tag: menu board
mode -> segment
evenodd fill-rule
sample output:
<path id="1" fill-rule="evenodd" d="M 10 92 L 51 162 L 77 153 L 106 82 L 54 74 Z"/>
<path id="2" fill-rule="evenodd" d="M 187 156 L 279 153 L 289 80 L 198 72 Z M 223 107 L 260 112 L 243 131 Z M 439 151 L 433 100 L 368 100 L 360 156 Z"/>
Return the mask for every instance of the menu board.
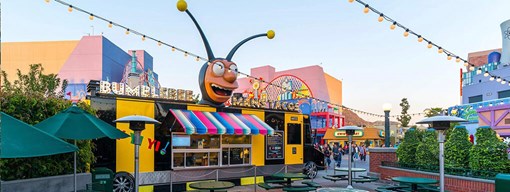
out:
<path id="1" fill-rule="evenodd" d="M 284 157 L 284 142 L 283 131 L 275 131 L 274 135 L 270 136 L 269 134 L 266 138 L 266 159 L 268 160 L 279 159 L 283 159 Z"/>

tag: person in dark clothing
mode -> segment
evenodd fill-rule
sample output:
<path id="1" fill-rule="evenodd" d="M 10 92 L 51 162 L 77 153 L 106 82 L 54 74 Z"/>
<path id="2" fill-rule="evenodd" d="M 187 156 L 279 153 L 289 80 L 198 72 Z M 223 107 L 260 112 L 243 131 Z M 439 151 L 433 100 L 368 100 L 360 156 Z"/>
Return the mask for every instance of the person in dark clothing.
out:
<path id="1" fill-rule="evenodd" d="M 336 162 L 336 167 L 340 167 L 341 165 L 342 155 L 342 151 L 341 153 L 342 149 L 337 145 L 339 144 L 335 143 L 333 149 L 333 155 L 334 159 Z"/>

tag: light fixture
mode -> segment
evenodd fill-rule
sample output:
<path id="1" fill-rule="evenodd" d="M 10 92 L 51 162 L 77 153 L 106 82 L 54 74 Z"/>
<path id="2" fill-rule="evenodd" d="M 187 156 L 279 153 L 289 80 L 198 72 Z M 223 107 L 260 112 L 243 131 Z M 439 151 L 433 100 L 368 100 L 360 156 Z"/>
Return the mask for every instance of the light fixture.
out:
<path id="1" fill-rule="evenodd" d="M 158 46 L 161 46 L 162 43 L 159 41 L 158 42 Z"/>
<path id="2" fill-rule="evenodd" d="M 498 76 L 496 80 L 497 82 L 501 82 L 502 81 L 501 77 Z"/>
<path id="3" fill-rule="evenodd" d="M 448 53 L 447 60 L 451 60 L 452 58 L 453 57 L 449 54 Z"/>
<path id="4" fill-rule="evenodd" d="M 408 37 L 409 33 L 409 29 L 406 29 L 406 30 L 403 35 L 404 37 Z"/>
<path id="5" fill-rule="evenodd" d="M 146 37 L 144 34 L 142 37 L 142 41 L 145 41 Z"/>
<path id="6" fill-rule="evenodd" d="M 418 42 L 422 42 L 423 40 L 423 36 L 422 38 L 420 34 L 418 37 Z"/>
<path id="7" fill-rule="evenodd" d="M 491 81 L 494 81 L 495 77 L 494 79 L 494 76 L 492 76 L 488 79 Z"/>
<path id="8" fill-rule="evenodd" d="M 172 47 L 172 52 L 176 51 L 175 50 L 175 47 Z"/>
<path id="9" fill-rule="evenodd" d="M 196 60 L 196 61 L 200 61 L 198 60 L 200 59 L 197 55 Z"/>
<path id="10" fill-rule="evenodd" d="M 443 49 L 440 47 L 439 46 L 438 52 L 439 54 L 443 53 Z"/>
<path id="11" fill-rule="evenodd" d="M 478 68 L 477 72 L 475 73 L 480 74 L 482 73 L 482 72 L 481 68 Z"/>
<path id="12" fill-rule="evenodd" d="M 354 0 L 348 0 L 349 4 L 350 3 L 354 2 Z"/>
<path id="13" fill-rule="evenodd" d="M 185 52 L 184 56 L 187 57 L 188 56 L 188 52 Z"/>
<path id="14" fill-rule="evenodd" d="M 398 23 L 394 22 L 393 22 L 391 26 L 390 24 L 390 29 L 393 30 L 396 28 L 396 24 Z"/>
<path id="15" fill-rule="evenodd" d="M 470 66 L 469 69 L 471 71 L 472 71 L 476 68 L 474 66 Z"/>
<path id="16" fill-rule="evenodd" d="M 363 11 L 366 15 L 369 11 L 369 5 L 367 5 L 369 4 L 365 5 L 365 7 Z"/>
<path id="17" fill-rule="evenodd" d="M 379 22 L 381 22 L 385 19 L 384 18 L 383 16 L 385 16 L 381 13 L 378 19 Z"/>
<path id="18" fill-rule="evenodd" d="M 130 30 L 128 28 L 125 33 L 127 35 L 131 34 L 130 33 Z"/>
<path id="19" fill-rule="evenodd" d="M 502 80 L 501 84 L 506 84 L 507 83 L 506 80 Z"/>
<path id="20" fill-rule="evenodd" d="M 464 62 L 464 66 L 466 67 L 470 64 L 468 62 Z"/>
<path id="21" fill-rule="evenodd" d="M 68 12 L 72 12 L 73 10 L 73 6 L 71 5 L 69 5 L 68 10 Z"/>
<path id="22" fill-rule="evenodd" d="M 49 3 L 51 1 L 49 0 L 45 0 L 46 3 Z"/>
<path id="23" fill-rule="evenodd" d="M 430 41 L 427 46 L 427 48 L 432 48 L 432 43 Z"/>
<path id="24" fill-rule="evenodd" d="M 484 77 L 488 77 L 489 75 L 488 71 L 486 71 L 485 70 Z"/>
<path id="25" fill-rule="evenodd" d="M 91 14 L 90 13 L 89 20 L 93 20 L 94 18 L 94 16 L 95 15 Z"/>
<path id="26" fill-rule="evenodd" d="M 109 22 L 108 27 L 111 28 L 112 28 L 113 24 L 112 22 Z"/>
<path id="27" fill-rule="evenodd" d="M 456 60 L 457 63 L 461 61 L 461 60 L 457 55 Z"/>

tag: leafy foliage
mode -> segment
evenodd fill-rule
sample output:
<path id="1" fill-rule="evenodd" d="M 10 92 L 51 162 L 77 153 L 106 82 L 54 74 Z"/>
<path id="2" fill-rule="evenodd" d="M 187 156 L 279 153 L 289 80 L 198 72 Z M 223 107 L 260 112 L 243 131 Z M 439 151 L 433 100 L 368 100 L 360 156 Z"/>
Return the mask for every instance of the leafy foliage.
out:
<path id="1" fill-rule="evenodd" d="M 401 114 L 402 115 L 397 116 L 397 120 L 401 123 L 402 127 L 408 127 L 409 123 L 411 119 L 411 117 L 408 113 L 408 111 L 410 107 L 410 105 L 406 97 L 401 100 L 400 106 L 402 107 Z"/>
<path id="2" fill-rule="evenodd" d="M 423 168 L 428 168 L 428 169 L 437 167 L 439 164 L 439 144 L 437 140 L 437 132 L 433 129 L 428 129 L 428 130 L 424 132 L 423 136 L 422 141 L 418 146 L 416 150 L 416 164 Z"/>
<path id="3" fill-rule="evenodd" d="M 403 141 L 399 146 L 396 152 L 399 160 L 399 163 L 404 164 L 416 164 L 416 150 L 421 141 L 422 131 L 415 129 L 410 128 L 412 129 L 407 130 Z"/>
<path id="4" fill-rule="evenodd" d="M 448 133 L 449 137 L 445 143 L 445 162 L 446 166 L 450 167 L 461 168 L 469 168 L 469 164 L 470 150 L 473 145 L 469 140 L 469 136 L 468 132 L 464 126 L 457 126 Z"/>
<path id="5" fill-rule="evenodd" d="M 424 110 L 425 116 L 426 117 L 431 117 L 443 114 L 443 112 L 446 110 L 440 107 L 434 107 L 432 108 L 428 108 Z"/>
<path id="6" fill-rule="evenodd" d="M 507 149 L 507 145 L 503 142 L 498 139 L 494 130 L 489 127 L 479 127 L 476 132 L 476 144 L 470 149 L 470 153 L 469 166 L 474 170 L 486 170 L 500 172 L 508 172 L 510 171 L 506 149 Z"/>
<path id="7" fill-rule="evenodd" d="M 18 69 L 18 79 L 12 83 L 7 80 L 5 72 L 2 71 L 2 90 L 0 93 L 0 107 L 3 112 L 32 125 L 36 124 L 50 117 L 71 106 L 71 102 L 67 100 L 63 99 L 64 91 L 67 83 L 62 81 L 54 74 L 44 75 L 44 70 L 40 64 L 35 64 L 30 66 L 30 71 L 26 74 L 22 74 Z M 65 174 L 69 174 L 73 172 L 73 154 L 69 153 L 42 157 L 10 159 L 0 159 L 0 173 L 2 180 L 10 180 L 49 176 Z M 76 141 L 79 149 L 77 156 L 77 166 L 78 172 L 84 172 L 90 170 L 90 165 L 94 162 L 95 158 L 92 149 L 94 147 L 90 140 Z M 77 105 L 90 113 L 95 114 L 93 109 L 85 103 L 82 102 Z M 74 141 L 69 140 L 68 142 L 74 143 Z"/>

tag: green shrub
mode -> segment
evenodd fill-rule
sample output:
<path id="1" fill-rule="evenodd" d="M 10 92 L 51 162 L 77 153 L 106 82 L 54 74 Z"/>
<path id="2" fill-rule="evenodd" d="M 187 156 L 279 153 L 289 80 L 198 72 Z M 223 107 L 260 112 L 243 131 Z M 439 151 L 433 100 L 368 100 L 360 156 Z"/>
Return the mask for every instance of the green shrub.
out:
<path id="1" fill-rule="evenodd" d="M 29 73 L 25 75 L 18 72 L 18 79 L 11 84 L 6 78 L 6 74 L 2 71 L 2 90 L 0 93 L 0 108 L 3 112 L 32 125 L 36 124 L 50 117 L 71 106 L 71 102 L 63 98 L 66 81 L 63 82 L 53 74 L 47 75 L 42 74 L 43 69 L 39 63 L 35 65 L 31 65 Z M 9 180 L 24 179 L 73 173 L 73 153 L 62 154 L 49 156 L 29 158 L 3 159 L 0 160 L 0 175 L 2 180 Z M 79 150 L 77 154 L 77 172 L 84 172 L 90 170 L 90 166 L 95 160 L 94 155 L 92 151 L 94 147 L 90 140 L 78 140 L 77 143 Z M 95 113 L 90 106 L 84 103 L 77 103 L 81 108 L 93 114 Z M 74 144 L 74 141 L 69 140 L 67 141 Z M 56 91 L 59 86 L 62 90 Z"/>
<path id="2" fill-rule="evenodd" d="M 437 138 L 437 132 L 433 129 L 428 128 L 430 129 L 426 130 L 423 135 L 422 142 L 417 146 L 416 153 L 416 164 L 420 167 L 427 170 L 436 170 L 439 164 L 439 144 Z"/>
<path id="3" fill-rule="evenodd" d="M 445 164 L 447 167 L 460 168 L 469 168 L 469 164 L 470 150 L 473 145 L 469 140 L 469 136 L 468 132 L 464 126 L 458 126 L 451 130 L 449 134 L 449 139 L 445 143 Z"/>
<path id="4" fill-rule="evenodd" d="M 504 142 L 500 141 L 497 137 L 496 132 L 487 126 L 479 127 L 476 132 L 476 143 L 470 150 L 469 166 L 472 170 L 479 171 L 507 172 L 508 172 L 508 167 L 507 146 Z"/>
<path id="5" fill-rule="evenodd" d="M 399 146 L 396 152 L 399 160 L 399 163 L 403 165 L 416 164 L 416 150 L 421 140 L 422 131 L 412 128 L 408 130 L 407 130 L 405 134 L 404 140 L 402 142 Z"/>

